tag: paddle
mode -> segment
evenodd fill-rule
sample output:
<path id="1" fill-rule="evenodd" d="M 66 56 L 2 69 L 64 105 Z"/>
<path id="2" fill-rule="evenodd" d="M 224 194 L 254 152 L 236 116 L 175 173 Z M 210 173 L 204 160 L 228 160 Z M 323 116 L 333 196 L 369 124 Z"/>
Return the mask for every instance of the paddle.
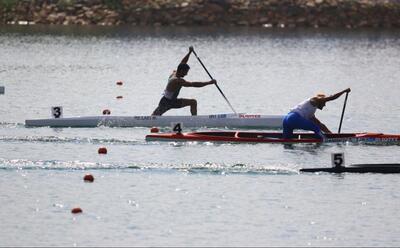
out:
<path id="1" fill-rule="evenodd" d="M 344 115 L 346 105 L 349 92 L 346 92 L 346 95 L 342 111 L 341 118 L 339 126 L 338 133 L 342 132 L 341 131 L 341 128 Z"/>
<path id="2" fill-rule="evenodd" d="M 228 104 L 234 113 L 237 114 L 237 112 L 236 112 L 231 104 L 220 88 L 216 82 L 215 85 Z M 195 49 L 192 50 L 194 54 L 204 69 L 211 79 L 212 81 L 213 79 L 213 78 L 207 69 L 204 65 L 203 63 L 197 55 L 195 51 L 193 50 Z"/>

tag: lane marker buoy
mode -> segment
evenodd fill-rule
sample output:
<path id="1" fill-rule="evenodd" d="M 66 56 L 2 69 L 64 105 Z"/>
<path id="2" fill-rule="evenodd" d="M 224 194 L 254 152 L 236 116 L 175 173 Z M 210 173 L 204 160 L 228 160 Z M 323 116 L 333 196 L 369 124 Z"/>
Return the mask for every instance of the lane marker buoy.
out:
<path id="1" fill-rule="evenodd" d="M 83 212 L 81 208 L 77 207 L 76 207 L 72 209 L 71 212 L 71 213 L 75 214 L 82 213 Z"/>
<path id="2" fill-rule="evenodd" d="M 94 180 L 94 179 L 93 175 L 89 174 L 86 174 L 83 179 L 84 179 L 85 182 L 93 182 Z"/>
<path id="3" fill-rule="evenodd" d="M 124 84 L 123 83 L 122 81 L 117 81 L 116 84 L 120 86 Z"/>
<path id="4" fill-rule="evenodd" d="M 159 128 L 155 127 L 152 127 L 150 130 L 151 133 L 158 133 L 159 132 Z"/>
<path id="5" fill-rule="evenodd" d="M 107 149 L 105 147 L 101 147 L 98 149 L 98 153 L 101 154 L 107 154 Z"/>
<path id="6" fill-rule="evenodd" d="M 115 98 L 120 99 L 124 98 L 122 97 L 124 96 L 118 96 Z"/>
<path id="7" fill-rule="evenodd" d="M 104 114 L 102 115 L 110 115 L 111 113 L 112 112 L 108 109 L 104 109 L 102 113 Z"/>

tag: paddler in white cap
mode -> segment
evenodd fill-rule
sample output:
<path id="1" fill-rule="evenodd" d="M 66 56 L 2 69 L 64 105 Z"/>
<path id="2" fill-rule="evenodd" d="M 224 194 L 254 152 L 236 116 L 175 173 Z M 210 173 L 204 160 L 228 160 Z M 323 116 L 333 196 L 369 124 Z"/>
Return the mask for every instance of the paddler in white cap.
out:
<path id="1" fill-rule="evenodd" d="M 324 139 L 323 133 L 332 133 L 326 126 L 315 117 L 315 113 L 317 109 L 322 110 L 326 104 L 326 102 L 334 100 L 338 98 L 343 94 L 352 90 L 348 88 L 328 97 L 323 94 L 319 94 L 314 97 L 308 99 L 299 104 L 290 110 L 283 120 L 283 138 L 288 139 L 292 138 L 294 129 L 299 129 L 313 131 L 319 139 Z"/>

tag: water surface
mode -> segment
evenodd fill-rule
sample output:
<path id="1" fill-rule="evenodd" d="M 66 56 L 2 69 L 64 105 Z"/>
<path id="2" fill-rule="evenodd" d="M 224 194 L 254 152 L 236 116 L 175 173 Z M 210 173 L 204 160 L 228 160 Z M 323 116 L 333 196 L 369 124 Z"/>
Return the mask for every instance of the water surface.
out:
<path id="1" fill-rule="evenodd" d="M 400 163 L 399 146 L 373 146 L 352 144 L 330 145 L 296 145 L 290 148 L 275 144 L 162 143 L 145 141 L 144 136 L 150 131 L 146 128 L 25 128 L 24 119 L 50 117 L 50 106 L 64 106 L 64 116 L 100 115 L 106 107 L 115 115 L 149 115 L 156 107 L 169 75 L 192 45 L 238 113 L 283 114 L 299 102 L 320 92 L 331 94 L 351 86 L 342 132 L 370 132 L 399 133 L 400 34 L 394 30 L 281 30 L 252 28 L 242 29 L 158 29 L 83 27 L 0 27 L 0 84 L 6 87 L 5 95 L 0 95 L 0 202 L 2 206 L 0 244 L 4 246 L 98 246 L 102 245 L 135 246 L 400 246 L 396 221 L 400 204 L 398 175 L 356 174 L 299 174 L 299 168 L 330 166 L 331 153 L 344 152 L 346 164 L 363 163 Z M 230 109 L 214 85 L 198 89 L 183 88 L 180 96 L 198 99 L 199 114 L 229 113 Z M 317 112 L 317 117 L 333 131 L 337 131 L 344 98 L 342 97 Z M 210 79 L 193 56 L 189 61 L 191 68 L 186 80 L 205 81 Z M 95 177 L 95 183 L 83 183 L 82 176 L 91 172 Z M 170 115 L 189 115 L 188 108 L 168 111 Z M 85 213 L 72 216 L 70 209 L 79 205 Z M 108 155 L 97 155 L 97 149 L 102 146 L 108 147 Z M 123 86 L 115 85 L 118 80 L 125 82 Z"/>

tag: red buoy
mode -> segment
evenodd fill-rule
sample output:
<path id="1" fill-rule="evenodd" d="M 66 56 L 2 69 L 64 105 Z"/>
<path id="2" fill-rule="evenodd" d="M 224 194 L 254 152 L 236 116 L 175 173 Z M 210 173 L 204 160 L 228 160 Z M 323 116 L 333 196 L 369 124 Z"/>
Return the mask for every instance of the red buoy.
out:
<path id="1" fill-rule="evenodd" d="M 124 96 L 118 96 L 115 98 L 120 99 L 124 98 L 122 97 Z"/>
<path id="2" fill-rule="evenodd" d="M 71 211 L 71 213 L 75 214 L 82 213 L 83 212 L 81 208 L 77 207 L 75 209 L 74 207 Z"/>
<path id="3" fill-rule="evenodd" d="M 155 127 L 152 127 L 150 130 L 151 133 L 158 133 L 159 132 L 159 128 Z"/>
<path id="4" fill-rule="evenodd" d="M 110 115 L 111 113 L 112 112 L 108 109 L 104 109 L 102 113 L 104 114 L 102 115 Z"/>
<path id="5" fill-rule="evenodd" d="M 120 86 L 124 84 L 123 83 L 122 81 L 117 81 L 116 84 Z"/>
<path id="6" fill-rule="evenodd" d="M 90 174 L 86 174 L 84 177 L 84 181 L 87 182 L 93 182 L 94 180 L 94 179 L 93 175 Z"/>
<path id="7" fill-rule="evenodd" d="M 101 154 L 107 154 L 107 149 L 105 147 L 101 147 L 98 149 L 98 153 Z"/>

